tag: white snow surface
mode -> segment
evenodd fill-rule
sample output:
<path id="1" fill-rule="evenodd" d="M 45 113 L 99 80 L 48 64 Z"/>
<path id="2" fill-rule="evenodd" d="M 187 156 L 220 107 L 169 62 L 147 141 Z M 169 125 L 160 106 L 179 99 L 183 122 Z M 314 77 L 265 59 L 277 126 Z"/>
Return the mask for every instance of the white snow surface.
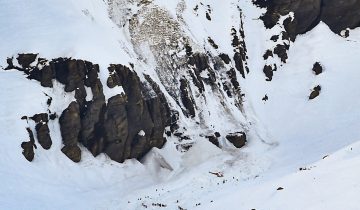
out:
<path id="1" fill-rule="evenodd" d="M 180 153 L 175 146 L 175 139 L 169 139 L 163 149 L 154 149 L 141 161 L 129 160 L 122 164 L 111 161 L 105 154 L 95 158 L 86 149 L 82 147 L 82 162 L 74 163 L 61 152 L 62 143 L 58 121 L 49 122 L 53 144 L 51 149 L 47 151 L 38 146 L 33 163 L 28 162 L 21 153 L 21 143 L 28 138 L 26 128 L 29 122 L 20 119 L 23 115 L 30 116 L 47 110 L 45 93 L 54 96 L 50 109 L 60 114 L 74 98 L 74 93 L 66 94 L 62 91 L 63 85 L 56 83 L 54 89 L 42 88 L 38 82 L 27 80 L 20 71 L 0 71 L 0 143 L 0 209 L 118 209 L 122 210 L 143 209 L 207 209 L 266 210 L 341 209 L 354 210 L 359 209 L 360 177 L 360 91 L 358 83 L 360 79 L 360 29 L 353 29 L 347 39 L 332 33 L 323 22 L 306 34 L 300 35 L 290 48 L 288 62 L 277 69 L 272 82 L 266 82 L 262 69 L 265 63 L 261 55 L 274 44 L 268 39 L 280 29 L 266 30 L 258 18 L 263 11 L 253 6 L 250 0 L 235 0 L 223 1 L 157 0 L 153 2 L 176 16 L 178 2 L 186 4 L 181 27 L 185 34 L 201 47 L 211 50 L 206 41 L 209 36 L 219 45 L 219 52 L 232 53 L 230 30 L 232 26 L 239 27 L 239 13 L 237 6 L 242 9 L 248 56 L 249 72 L 246 79 L 240 79 L 240 84 L 245 96 L 244 109 L 247 116 L 233 116 L 249 127 L 248 142 L 247 146 L 239 150 L 228 145 L 221 150 L 202 138 L 195 139 L 195 144 L 187 153 Z M 129 35 L 128 29 L 119 27 L 109 18 L 107 2 L 99 0 L 13 0 L 0 2 L 0 67 L 6 67 L 6 58 L 22 53 L 32 52 L 46 58 L 69 57 L 89 60 L 100 65 L 101 70 L 100 77 L 104 85 L 108 76 L 107 67 L 110 63 L 134 63 L 136 71 L 155 75 L 152 64 L 137 60 Z M 219 129 L 226 131 L 233 128 L 233 123 L 228 127 L 229 120 L 220 111 L 216 116 L 205 118 Z M 313 100 L 307 100 L 312 88 L 317 85 L 322 85 L 321 95 Z M 325 71 L 316 77 L 311 70 L 315 61 L 321 62 Z M 104 90 L 108 98 L 123 91 L 119 88 L 115 90 Z M 207 4 L 212 7 L 211 22 L 206 19 Z M 210 110 L 218 110 L 215 102 L 206 106 Z M 265 102 L 261 100 L 265 94 L 270 98 Z M 198 11 L 194 12 L 195 5 L 199 5 Z M 154 204 L 164 204 L 160 208 Z"/>

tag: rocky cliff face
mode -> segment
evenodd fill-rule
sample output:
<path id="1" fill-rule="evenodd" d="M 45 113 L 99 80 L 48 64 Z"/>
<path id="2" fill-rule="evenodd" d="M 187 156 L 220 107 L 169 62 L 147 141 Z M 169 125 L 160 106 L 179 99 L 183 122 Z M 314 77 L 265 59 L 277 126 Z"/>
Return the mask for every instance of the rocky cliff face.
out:
<path id="1" fill-rule="evenodd" d="M 103 85 L 98 77 L 99 66 L 90 62 L 66 58 L 59 58 L 49 61 L 34 54 L 21 54 L 16 58 L 19 65 L 15 65 L 12 58 L 8 58 L 8 66 L 4 70 L 18 70 L 24 72 L 28 79 L 33 79 L 39 81 L 43 87 L 53 88 L 53 82 L 57 81 L 64 85 L 64 92 L 75 92 L 75 98 L 60 115 L 58 119 L 63 143 L 62 152 L 75 162 L 79 162 L 81 158 L 80 144 L 86 147 L 95 156 L 101 153 L 105 153 L 114 160 L 120 162 L 130 158 L 140 158 L 153 147 L 162 147 L 166 140 L 164 137 L 165 127 L 169 126 L 171 115 L 167 101 L 164 95 L 155 83 L 148 76 L 146 81 L 141 81 L 135 72 L 122 65 L 112 65 L 108 68 L 110 73 L 107 84 L 111 89 L 117 86 L 122 86 L 125 91 L 110 98 L 106 101 L 103 92 Z M 23 116 L 23 120 L 33 120 L 36 124 L 35 130 L 39 144 L 45 149 L 49 149 L 51 145 L 50 131 L 47 125 L 48 120 L 56 120 L 57 114 L 48 109 L 48 113 L 40 113 L 30 117 Z M 31 161 L 34 157 L 33 144 L 36 148 L 33 131 L 28 127 L 30 142 L 23 142 L 24 156 Z M 93 96 L 90 100 L 86 100 L 89 93 Z M 51 96 L 48 101 L 49 107 L 51 103 Z M 87 93 L 86 88 L 91 89 Z"/>
<path id="2" fill-rule="evenodd" d="M 300 0 L 296 1 L 288 0 L 256 0 L 255 3 L 260 6 L 268 9 L 262 18 L 266 27 L 271 28 L 280 21 L 280 16 L 284 16 L 293 13 L 292 18 L 285 20 L 283 23 L 293 39 L 295 38 L 297 34 L 301 34 L 310 30 L 314 27 L 321 21 L 325 22 L 335 33 L 339 33 L 343 30 L 349 28 L 354 28 L 360 26 L 360 1 L 358 0 L 347 1 L 325 0 Z"/>

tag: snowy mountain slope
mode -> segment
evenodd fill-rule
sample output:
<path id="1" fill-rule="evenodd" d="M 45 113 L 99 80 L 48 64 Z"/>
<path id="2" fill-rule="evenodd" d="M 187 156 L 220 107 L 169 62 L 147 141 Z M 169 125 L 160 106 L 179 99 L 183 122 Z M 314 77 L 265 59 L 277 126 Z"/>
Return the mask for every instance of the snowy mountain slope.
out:
<path id="1" fill-rule="evenodd" d="M 259 18 L 265 10 L 256 7 L 249 1 L 229 1 L 225 2 L 203 1 L 114 1 L 107 3 L 100 1 L 29 1 L 0 2 L 1 47 L 1 67 L 6 68 L 6 58 L 21 53 L 36 53 L 48 59 L 67 57 L 87 60 L 100 65 L 99 78 L 103 84 L 106 100 L 123 91 L 121 87 L 112 90 L 106 85 L 109 75 L 108 66 L 112 63 L 125 64 L 132 63 L 140 79 L 144 80 L 143 73 L 149 75 L 160 87 L 167 99 L 171 108 L 179 112 L 178 129 L 170 136 L 162 149 L 154 149 L 140 162 L 133 159 L 121 164 L 112 161 L 104 154 L 95 157 L 80 144 L 82 154 L 81 163 L 74 163 L 61 152 L 63 145 L 59 123 L 55 120 L 49 123 L 53 144 L 49 151 L 37 145 L 34 161 L 30 163 L 22 156 L 20 144 L 28 138 L 26 127 L 35 127 L 35 122 L 20 120 L 21 116 L 29 116 L 49 110 L 60 114 L 74 99 L 74 92 L 68 93 L 63 91 L 64 85 L 54 81 L 54 88 L 42 87 L 36 80 L 26 80 L 24 74 L 15 70 L 1 72 L 1 134 L 2 138 L 0 175 L 2 182 L 0 209 L 181 209 L 309 209 L 356 209 L 358 204 L 355 198 L 359 190 L 356 182 L 358 160 L 357 143 L 350 147 L 346 146 L 359 140 L 359 93 L 357 85 L 359 60 L 355 56 L 359 54 L 360 30 L 350 30 L 350 36 L 346 38 L 336 35 L 323 23 L 304 35 L 299 35 L 294 43 L 285 40 L 271 41 L 271 37 L 282 32 L 284 27 L 279 25 L 267 30 Z M 198 77 L 202 79 L 203 91 L 191 74 L 196 74 L 197 68 L 187 64 L 186 45 L 191 46 L 193 55 L 197 53 L 209 59 L 209 68 Z M 264 61 L 263 53 L 282 42 L 290 44 L 287 62 L 283 63 L 276 55 Z M 243 31 L 247 58 L 240 62 L 249 68 L 248 74 L 243 67 L 245 79 L 236 65 L 235 52 L 246 52 L 243 44 L 233 45 L 232 27 L 241 41 Z M 191 117 L 188 108 L 181 99 L 182 90 L 179 86 L 183 77 L 188 82 L 196 115 Z M 246 131 L 247 145 L 240 150 L 235 148 L 225 137 L 229 132 Z M 205 137 L 217 131 L 221 133 L 220 142 L 222 150 L 210 143 Z M 277 68 L 270 83 L 262 70 L 265 65 L 275 65 Z M 217 56 L 222 53 L 227 54 L 232 60 L 216 70 Z M 307 99 L 315 85 L 322 85 L 320 95 L 313 100 Z M 320 62 L 324 69 L 322 74 L 315 76 L 311 69 L 315 62 Z M 206 83 L 213 71 L 218 84 Z M 231 98 L 224 87 L 232 82 Z M 49 99 L 44 93 L 54 98 L 49 108 L 45 102 Z M 236 69 L 235 76 L 227 77 L 231 68 Z M 194 146 L 186 153 L 184 148 L 195 142 Z M 336 191 L 346 191 L 346 195 L 338 197 Z M 240 90 L 233 86 L 234 77 L 239 84 Z M 300 167 L 312 168 L 299 172 Z M 276 191 L 279 186 L 285 190 Z M 262 100 L 266 94 L 268 101 Z M 21 9 L 22 16 L 17 15 Z"/>

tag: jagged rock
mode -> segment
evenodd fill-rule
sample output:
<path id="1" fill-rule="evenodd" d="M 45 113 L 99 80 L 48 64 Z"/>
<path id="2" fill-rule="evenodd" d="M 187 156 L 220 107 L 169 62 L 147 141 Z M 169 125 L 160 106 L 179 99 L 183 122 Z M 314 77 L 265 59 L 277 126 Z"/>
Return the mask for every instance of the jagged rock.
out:
<path id="1" fill-rule="evenodd" d="M 219 132 L 215 132 L 214 134 L 216 138 L 217 136 L 217 138 L 221 137 L 221 134 Z"/>
<path id="2" fill-rule="evenodd" d="M 313 68 L 312 67 L 313 72 L 317 75 L 321 74 L 323 72 L 323 68 L 321 64 L 319 62 L 315 62 L 317 63 L 314 63 Z"/>
<path id="3" fill-rule="evenodd" d="M 110 99 L 104 115 L 105 140 L 109 144 L 105 150 L 110 157 L 118 162 L 122 162 L 126 159 L 131 158 L 140 158 L 153 147 L 161 147 L 165 142 L 164 137 L 165 127 L 171 124 L 169 107 L 167 105 L 166 98 L 152 79 L 147 75 L 144 76 L 149 84 L 151 90 L 145 89 L 136 73 L 132 71 L 128 68 L 122 65 L 113 65 L 109 67 L 111 73 L 110 77 L 117 78 L 115 84 L 121 84 L 125 92 L 126 97 L 118 95 Z M 155 95 L 150 94 L 149 92 L 153 91 Z"/>
<path id="4" fill-rule="evenodd" d="M 190 95 L 189 92 L 189 87 L 187 81 L 188 80 L 182 79 L 180 81 L 180 87 L 181 99 L 183 104 L 186 109 L 188 114 L 192 117 L 195 117 L 195 109 L 193 100 Z"/>
<path id="5" fill-rule="evenodd" d="M 151 118 L 146 102 L 143 97 L 142 93 L 139 79 L 135 72 L 131 72 L 131 77 L 126 78 L 123 86 L 126 94 L 128 98 L 128 102 L 126 105 L 128 119 L 129 125 L 129 131 L 128 129 L 129 134 L 126 143 L 125 151 L 124 156 L 125 159 L 132 158 L 138 158 L 142 157 L 137 155 L 139 154 L 141 155 L 146 151 L 140 151 L 142 152 L 137 151 L 137 144 L 141 144 L 143 143 L 136 140 L 138 139 L 134 139 L 140 131 L 144 131 L 148 141 L 151 134 L 154 124 Z"/>
<path id="6" fill-rule="evenodd" d="M 244 132 L 238 132 L 234 133 L 231 133 L 226 136 L 226 139 L 230 142 L 236 147 L 239 148 L 243 147 L 246 143 L 247 142 L 246 135 Z"/>
<path id="7" fill-rule="evenodd" d="M 54 120 L 58 117 L 56 113 L 51 113 L 53 114 L 50 114 L 49 118 L 50 120 Z"/>
<path id="8" fill-rule="evenodd" d="M 8 65 L 8 66 L 4 68 L 4 70 L 17 69 L 14 65 L 13 63 L 13 59 L 14 58 L 10 57 L 9 58 L 8 57 L 6 61 Z"/>
<path id="9" fill-rule="evenodd" d="M 264 25 L 268 28 L 272 28 L 277 23 L 281 16 L 287 15 L 291 11 L 293 11 L 295 16 L 296 26 L 295 34 L 299 34 L 304 33 L 309 30 L 310 27 L 314 25 L 314 23 L 318 23 L 319 16 L 321 7 L 321 0 L 300 0 L 296 1 L 282 0 L 269 1 L 263 0 L 256 0 L 255 3 L 262 7 L 267 7 L 267 12 L 260 18 L 264 21 Z"/>
<path id="10" fill-rule="evenodd" d="M 211 21 L 211 17 L 209 13 L 207 11 L 206 14 L 206 18 L 210 21 Z"/>
<path id="11" fill-rule="evenodd" d="M 178 121 L 179 119 L 179 112 L 175 110 L 171 110 L 170 126 L 170 129 L 171 133 L 175 133 L 175 131 L 179 129 Z"/>
<path id="12" fill-rule="evenodd" d="M 230 79 L 231 83 L 236 91 L 237 90 L 240 88 L 240 85 L 238 81 L 237 80 L 236 73 L 234 68 L 231 68 L 228 72 L 227 70 L 227 74 Z"/>
<path id="13" fill-rule="evenodd" d="M 97 84 L 98 79 L 99 65 L 95 64 L 90 63 L 92 62 L 84 61 L 85 62 L 85 66 L 87 70 L 85 81 L 85 85 L 88 87 L 94 87 L 95 84 Z"/>
<path id="14" fill-rule="evenodd" d="M 222 53 L 218 55 L 220 56 L 219 57 L 227 64 L 229 64 L 231 61 L 230 57 L 226 54 Z"/>
<path id="15" fill-rule="evenodd" d="M 49 66 L 45 66 L 41 71 L 42 72 L 41 77 L 41 85 L 44 87 L 53 87 L 52 79 L 54 78 L 54 73 L 53 69 Z"/>
<path id="16" fill-rule="evenodd" d="M 67 109 L 65 109 L 59 119 L 60 127 L 61 134 L 64 145 L 68 146 L 72 146 L 77 145 L 79 133 L 81 129 L 81 125 L 80 114 L 79 106 L 77 102 L 71 102 Z"/>
<path id="17" fill-rule="evenodd" d="M 346 1 L 330 0 L 322 0 L 322 7 L 321 20 L 327 24 L 334 32 L 339 33 L 343 30 L 347 28 L 354 28 L 360 26 L 360 0 L 350 0 Z"/>
<path id="18" fill-rule="evenodd" d="M 146 80 L 148 81 L 151 86 L 153 91 L 156 93 L 157 97 L 154 97 L 147 100 L 146 101 L 150 115 L 154 125 L 150 137 L 149 145 L 149 149 L 153 147 L 157 147 L 159 148 L 163 146 L 165 142 L 164 136 L 163 138 L 165 127 L 172 125 L 171 124 L 171 113 L 165 96 L 160 89 L 160 87 L 152 80 L 150 76 L 146 75 L 145 76 Z"/>
<path id="19" fill-rule="evenodd" d="M 267 78 L 266 81 L 271 81 L 273 76 L 273 70 L 271 66 L 269 65 L 265 65 L 263 69 L 263 71 Z"/>
<path id="20" fill-rule="evenodd" d="M 314 88 L 309 97 L 309 101 L 310 100 L 314 99 L 320 95 L 321 90 L 321 86 L 319 85 L 315 87 Z"/>
<path id="21" fill-rule="evenodd" d="M 209 68 L 209 64 L 208 57 L 204 54 L 198 53 L 196 53 L 189 57 L 189 64 L 194 66 L 201 72 L 206 69 Z"/>
<path id="22" fill-rule="evenodd" d="M 206 139 L 207 137 L 209 141 L 213 144 L 218 147 L 220 147 L 219 141 L 217 136 L 215 135 L 209 135 L 211 136 L 206 136 Z"/>
<path id="23" fill-rule="evenodd" d="M 85 63 L 81 60 L 68 60 L 67 65 L 68 71 L 62 73 L 67 73 L 66 77 L 65 90 L 67 92 L 71 92 L 75 90 L 79 87 L 84 87 L 83 82 L 85 78 Z"/>
<path id="24" fill-rule="evenodd" d="M 208 37 L 208 41 L 210 44 L 214 49 L 218 49 L 218 45 L 215 43 L 213 39 L 210 38 L 212 37 Z"/>
<path id="25" fill-rule="evenodd" d="M 231 32 L 232 37 L 233 36 L 232 45 L 236 50 L 240 45 L 241 47 L 241 42 L 237 34 L 237 31 L 234 27 L 233 29 L 232 27 Z"/>
<path id="26" fill-rule="evenodd" d="M 192 49 L 192 47 L 190 45 L 186 44 L 185 47 L 186 54 L 187 56 L 191 56 L 193 54 Z"/>
<path id="27" fill-rule="evenodd" d="M 287 63 L 286 62 L 288 58 L 287 51 L 289 48 L 289 46 L 284 44 L 283 45 L 279 44 L 274 48 L 274 54 L 275 54 L 280 58 L 283 63 Z"/>
<path id="28" fill-rule="evenodd" d="M 26 159 L 30 162 L 34 159 L 34 147 L 36 150 L 36 147 L 33 133 L 31 129 L 30 128 L 26 128 L 27 131 L 29 136 L 29 141 L 27 142 L 22 142 L 21 146 L 23 150 L 22 153 Z"/>
<path id="29" fill-rule="evenodd" d="M 76 145 L 65 145 L 61 150 L 66 156 L 74 162 L 76 162 L 76 163 L 81 161 L 81 152 L 80 148 Z"/>
<path id="30" fill-rule="evenodd" d="M 86 108 L 83 112 L 83 114 L 81 118 L 81 128 L 80 137 L 81 141 L 86 147 L 91 148 L 94 143 L 99 139 L 101 139 L 103 131 L 100 130 L 103 129 L 99 127 L 102 122 L 101 119 L 105 105 L 105 100 L 103 99 L 96 99 L 88 103 Z M 96 156 L 97 154 L 92 153 Z"/>
<path id="31" fill-rule="evenodd" d="M 238 52 L 237 51 L 234 55 L 235 66 L 238 71 L 239 71 L 243 78 L 245 78 L 245 72 L 242 58 L 241 54 Z"/>
<path id="32" fill-rule="evenodd" d="M 35 123 L 39 123 L 42 122 L 47 123 L 48 121 L 48 114 L 46 113 L 38 113 L 40 114 L 36 114 L 33 116 L 29 118 L 32 119 Z"/>
<path id="33" fill-rule="evenodd" d="M 17 69 L 26 73 L 29 79 L 34 79 L 38 81 L 45 87 L 51 87 L 53 78 L 66 86 L 64 91 L 69 92 L 75 91 L 75 100 L 62 113 L 59 120 L 61 134 L 64 145 L 62 152 L 75 162 L 81 161 L 81 152 L 77 144 L 81 143 L 89 149 L 94 156 L 104 152 L 115 161 L 121 162 L 129 158 L 141 158 L 153 147 L 162 147 L 166 140 L 163 136 L 165 132 L 165 127 L 171 125 L 173 129 L 178 129 L 177 119 L 172 119 L 175 115 L 171 113 L 165 96 L 157 85 L 149 76 L 145 75 L 150 90 L 145 89 L 137 74 L 124 65 L 109 65 L 110 76 L 107 83 L 109 87 L 122 86 L 126 95 L 117 95 L 110 98 L 106 105 L 102 84 L 98 76 L 99 66 L 87 61 L 64 58 L 53 59 L 48 65 L 45 59 L 39 58 L 37 62 L 42 64 L 25 69 L 13 65 L 12 59 L 8 59 L 9 69 Z M 39 142 L 44 149 L 49 149 L 52 143 L 48 124 L 49 117 L 47 113 L 40 113 L 30 118 L 36 122 L 36 129 Z M 207 56 L 198 54 L 193 57 L 194 71 L 199 73 L 194 77 L 200 77 L 200 72 L 209 67 Z M 27 158 L 31 159 L 32 150 L 29 143 L 23 142 Z M 87 94 L 85 86 L 90 87 L 93 97 L 91 101 L 86 101 Z M 52 120 L 56 118 L 56 114 L 49 115 Z M 49 107 L 52 101 L 51 96 L 47 103 Z M 33 139 L 31 144 L 35 145 Z"/>
<path id="34" fill-rule="evenodd" d="M 86 102 L 86 99 L 87 93 L 85 88 L 84 85 L 82 85 L 77 88 L 76 87 L 75 94 L 75 98 L 76 100 L 79 104 L 80 110 L 82 111 Z"/>
<path id="35" fill-rule="evenodd" d="M 37 56 L 37 54 L 27 53 L 29 54 L 19 54 L 17 58 L 18 62 L 22 67 L 23 68 L 29 68 L 31 63 L 32 63 L 36 60 Z"/>
<path id="36" fill-rule="evenodd" d="M 33 144 L 30 142 L 22 142 L 21 146 L 23 150 L 22 154 L 23 154 L 26 159 L 31 162 L 34 158 L 34 153 Z"/>
<path id="37" fill-rule="evenodd" d="M 170 125 L 172 120 L 171 117 L 171 111 L 166 98 L 164 94 L 160 89 L 159 85 L 154 81 L 153 81 L 149 75 L 144 75 L 144 76 L 147 81 L 151 86 L 153 90 L 157 95 L 160 101 L 161 114 L 163 122 L 163 123 L 165 126 L 169 126 Z M 152 113 L 151 110 L 150 113 Z"/>
<path id="38" fill-rule="evenodd" d="M 108 100 L 108 104 L 104 116 L 104 132 L 103 130 L 105 142 L 109 145 L 106 149 L 106 153 L 113 159 L 120 162 L 124 160 L 125 145 L 129 135 L 129 125 L 126 107 L 127 100 L 125 96 L 117 95 Z"/>
<path id="39" fill-rule="evenodd" d="M 269 39 L 275 42 L 277 42 L 279 38 L 279 35 L 274 35 Z"/>
<path id="40" fill-rule="evenodd" d="M 103 91 L 103 86 L 100 80 L 101 79 L 96 79 L 94 83 L 92 84 L 91 89 L 93 96 L 93 100 L 99 99 L 101 100 L 105 100 L 105 97 Z"/>
<path id="41" fill-rule="evenodd" d="M 280 0 L 269 1 L 265 0 L 255 0 L 254 3 L 261 7 L 266 7 L 267 11 L 261 18 L 267 28 L 272 28 L 279 21 L 280 17 L 289 14 L 289 12 L 294 12 L 294 20 L 288 19 L 284 24 L 287 31 L 292 40 L 295 40 L 296 35 L 305 33 L 313 28 L 321 21 L 325 22 L 336 34 L 347 28 L 354 28 L 360 26 L 360 10 L 358 9 L 360 6 L 360 0 L 345 1 L 329 0 L 296 0 L 298 1 Z"/>
<path id="42" fill-rule="evenodd" d="M 110 88 L 113 88 L 117 86 L 121 86 L 121 82 L 119 76 L 115 71 L 115 66 L 113 65 L 108 68 L 108 69 L 110 73 L 110 77 L 109 75 L 107 82 L 107 86 Z M 125 68 L 122 66 L 118 66 L 120 67 L 116 67 L 119 68 Z M 118 71 L 120 71 L 119 69 Z"/>
<path id="43" fill-rule="evenodd" d="M 50 132 L 49 128 L 47 124 L 39 123 L 35 126 L 35 127 L 37 134 L 37 138 L 39 143 L 43 148 L 47 150 L 50 149 L 51 145 L 52 145 L 52 141 L 50 136 Z"/>
<path id="44" fill-rule="evenodd" d="M 263 56 L 264 60 L 266 60 L 271 56 L 273 56 L 273 52 L 271 50 L 267 50 L 264 54 Z"/>

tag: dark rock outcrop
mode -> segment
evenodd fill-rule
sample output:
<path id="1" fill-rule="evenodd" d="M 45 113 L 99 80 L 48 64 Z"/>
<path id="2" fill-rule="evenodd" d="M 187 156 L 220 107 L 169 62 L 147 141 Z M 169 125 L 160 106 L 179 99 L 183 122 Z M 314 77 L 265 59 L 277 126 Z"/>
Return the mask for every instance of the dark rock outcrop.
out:
<path id="1" fill-rule="evenodd" d="M 271 56 L 272 57 L 273 56 L 273 52 L 271 50 L 267 50 L 264 54 L 263 56 L 264 60 L 266 60 Z"/>
<path id="2" fill-rule="evenodd" d="M 81 151 L 78 144 L 83 144 L 95 156 L 104 152 L 115 161 L 122 162 L 126 159 L 133 158 L 141 158 L 153 147 L 162 147 L 166 141 L 164 137 L 165 127 L 170 126 L 175 130 L 178 128 L 176 115 L 170 111 L 166 98 L 158 86 L 149 76 L 144 74 L 146 81 L 141 81 L 137 74 L 124 65 L 112 65 L 108 68 L 110 73 L 107 83 L 108 87 L 122 86 L 125 92 L 111 97 L 106 104 L 102 83 L 98 77 L 99 66 L 87 61 L 64 58 L 59 58 L 48 61 L 42 58 L 37 58 L 37 54 L 22 54 L 17 58 L 20 66 L 14 66 L 12 57 L 7 60 L 8 66 L 4 70 L 16 69 L 25 73 L 28 79 L 33 79 L 39 81 L 43 87 L 52 87 L 52 81 L 56 80 L 65 85 L 64 92 L 75 92 L 75 99 L 62 113 L 59 119 L 60 128 L 63 144 L 62 152 L 74 162 L 79 162 L 81 158 Z M 49 117 L 47 113 L 39 113 L 30 118 L 36 123 L 35 128 L 40 145 L 45 149 L 49 149 L 52 143 L 48 123 Z M 191 53 L 192 64 L 199 73 L 210 66 L 206 56 Z M 32 130 L 28 129 L 31 141 L 22 143 L 24 157 L 31 161 L 34 155 L 33 150 L 35 146 Z M 87 93 L 84 87 L 90 87 L 93 97 L 91 101 L 86 100 Z M 57 115 L 49 110 L 50 119 L 55 119 Z M 51 98 L 47 103 L 51 105 Z"/>
<path id="3" fill-rule="evenodd" d="M 263 71 L 265 75 L 267 78 L 266 80 L 269 81 L 271 81 L 273 76 L 273 70 L 271 66 L 269 65 L 265 65 L 263 69 Z"/>
<path id="4" fill-rule="evenodd" d="M 128 68 L 122 65 L 111 65 L 109 68 L 111 80 L 115 81 L 116 85 L 120 85 L 124 88 L 125 96 L 118 95 L 110 98 L 104 116 L 105 140 L 107 144 L 106 153 L 113 159 L 121 162 L 129 158 L 140 158 L 145 154 L 153 147 L 162 147 L 165 142 L 164 136 L 165 127 L 170 125 L 170 112 L 165 97 L 156 84 L 149 76 L 145 75 L 148 84 L 145 88 L 136 74 Z M 150 87 L 150 90 L 145 89 Z"/>
<path id="5" fill-rule="evenodd" d="M 218 147 L 220 147 L 220 142 L 219 144 L 218 136 L 214 135 L 210 135 L 205 137 L 213 144 Z"/>
<path id="6" fill-rule="evenodd" d="M 181 99 L 183 104 L 186 109 L 186 114 L 192 117 L 195 117 L 195 111 L 194 102 L 191 96 L 191 94 L 189 94 L 190 90 L 190 88 L 186 79 L 181 79 L 180 82 L 180 87 Z"/>
<path id="7" fill-rule="evenodd" d="M 63 144 L 66 145 L 62 148 L 62 152 L 73 161 L 78 163 L 81 159 L 81 151 L 79 147 L 78 146 L 79 135 L 81 128 L 81 123 L 79 105 L 77 102 L 71 102 L 67 109 L 65 109 L 59 119 L 60 128 Z"/>
<path id="8" fill-rule="evenodd" d="M 319 85 L 315 87 L 314 88 L 309 97 L 309 101 L 310 100 L 314 99 L 320 95 L 321 90 L 321 86 Z"/>
<path id="9" fill-rule="evenodd" d="M 34 159 L 34 148 L 32 143 L 30 142 L 22 142 L 21 146 L 23 150 L 22 154 L 23 154 L 26 159 L 30 162 Z"/>
<path id="10" fill-rule="evenodd" d="M 51 148 L 52 142 L 50 135 L 50 131 L 48 125 L 49 118 L 47 113 L 39 113 L 41 114 L 36 114 L 32 117 L 30 117 L 36 124 L 35 128 L 36 132 L 36 135 L 39 143 L 43 148 L 47 150 Z"/>
<path id="11" fill-rule="evenodd" d="M 238 52 L 237 51 L 234 55 L 234 59 L 233 57 L 234 60 L 236 69 L 239 71 L 243 78 L 245 78 L 245 69 L 244 67 L 242 58 L 240 53 Z"/>
<path id="12" fill-rule="evenodd" d="M 109 65 L 109 76 L 106 84 L 110 89 L 120 85 L 125 92 L 110 97 L 106 102 L 103 90 L 103 85 L 98 77 L 99 66 L 87 61 L 65 58 L 58 58 L 49 61 L 34 54 L 23 54 L 18 58 L 22 63 L 18 66 L 14 65 L 12 57 L 7 60 L 9 66 L 5 69 L 16 69 L 25 73 L 28 79 L 38 80 L 43 87 L 52 87 L 55 80 L 63 84 L 65 92 L 74 92 L 75 98 L 61 114 L 59 118 L 60 130 L 64 147 L 61 150 L 68 158 L 75 162 L 81 161 L 81 152 L 80 145 L 84 146 L 95 156 L 105 152 L 112 160 L 120 162 L 130 158 L 140 159 L 154 147 L 161 148 L 167 140 L 164 136 L 166 130 L 168 136 L 176 135 L 180 127 L 178 126 L 179 112 L 170 109 L 166 98 L 160 87 L 152 79 L 149 75 L 144 75 L 142 82 L 136 73 L 123 65 Z M 224 67 L 224 63 L 231 64 L 231 58 L 224 54 L 214 58 L 205 54 L 192 52 L 191 47 L 187 49 L 187 61 L 188 74 L 179 81 L 180 85 L 178 99 L 184 109 L 183 112 L 190 117 L 196 117 L 196 107 L 193 97 L 193 91 L 202 95 L 206 83 L 215 89 L 223 82 L 227 81 L 228 93 L 235 96 L 240 93 L 240 86 L 236 74 L 235 68 L 239 69 L 244 77 L 247 71 L 244 65 L 246 60 L 244 45 L 238 36 L 234 35 L 235 58 L 234 59 L 235 67 L 227 71 L 223 81 L 217 81 L 216 74 Z M 53 100 L 49 95 L 47 103 L 49 107 L 48 113 L 42 113 L 29 117 L 36 123 L 35 128 L 39 144 L 45 149 L 49 149 L 52 144 L 48 122 L 57 118 L 57 114 L 50 110 Z M 22 144 L 24 155 L 30 162 L 34 157 L 35 140 L 29 131 L 30 141 Z M 209 139 L 213 143 L 219 147 L 218 137 L 221 135 L 217 133 Z M 92 93 L 92 99 L 87 99 L 87 92 L 86 88 L 90 88 Z M 190 89 L 191 81 L 198 88 L 198 92 Z M 188 140 L 189 136 L 182 134 L 178 137 L 182 140 Z M 214 64 L 215 70 L 209 65 Z M 240 38 L 244 36 L 240 33 Z"/>
<path id="13" fill-rule="evenodd" d="M 275 54 L 280 58 L 283 63 L 287 63 L 286 62 L 288 58 L 287 51 L 289 48 L 289 46 L 285 44 L 281 45 L 282 44 L 278 44 L 274 49 L 274 54 Z"/>
<path id="14" fill-rule="evenodd" d="M 225 64 L 229 64 L 231 61 L 230 57 L 226 54 L 222 53 L 218 55 L 220 56 L 219 57 L 223 60 Z"/>
<path id="15" fill-rule="evenodd" d="M 261 18 L 267 28 L 271 28 L 277 24 L 281 16 L 287 15 L 291 12 L 294 12 L 294 19 L 288 19 L 283 23 L 292 40 L 295 40 L 296 35 L 305 33 L 313 28 L 321 21 L 325 22 L 336 34 L 347 28 L 354 28 L 360 26 L 360 0 L 343 1 L 331 0 L 298 0 L 294 1 L 290 0 L 254 0 L 255 4 L 261 7 L 266 7 L 267 11 Z"/>
<path id="16" fill-rule="evenodd" d="M 323 68 L 321 64 L 318 62 L 314 63 L 314 64 L 312 69 L 316 76 L 317 75 L 318 75 L 322 73 L 323 72 Z"/>
<path id="17" fill-rule="evenodd" d="M 32 63 L 36 60 L 37 56 L 37 54 L 33 54 L 29 53 L 30 54 L 19 54 L 17 58 L 18 63 L 24 68 L 29 68 Z"/>
<path id="18" fill-rule="evenodd" d="M 354 28 L 360 26 L 360 0 L 349 0 L 345 1 L 333 0 L 322 0 L 322 5 L 321 20 L 327 24 L 334 32 L 339 33 L 343 30 L 347 28 Z"/>
<path id="19" fill-rule="evenodd" d="M 48 125 L 46 124 L 40 123 L 35 126 L 35 127 L 37 134 L 37 138 L 39 143 L 43 148 L 47 150 L 51 148 L 52 142 L 50 135 L 50 131 Z"/>
<path id="20" fill-rule="evenodd" d="M 36 150 L 36 147 L 33 133 L 31 129 L 30 128 L 26 128 L 27 131 L 29 136 L 29 141 L 27 142 L 22 142 L 21 146 L 23 150 L 22 153 L 26 159 L 30 162 L 34 159 L 34 147 Z"/>
<path id="21" fill-rule="evenodd" d="M 77 102 L 73 101 L 69 105 L 63 112 L 59 119 L 61 134 L 64 145 L 75 145 L 78 143 L 78 139 L 81 128 L 81 123 L 79 105 Z"/>
<path id="22" fill-rule="evenodd" d="M 235 133 L 231 133 L 226 136 L 226 139 L 233 144 L 236 148 L 240 148 L 244 146 L 245 146 L 246 142 L 247 142 L 246 135 L 244 132 L 237 132 Z"/>

